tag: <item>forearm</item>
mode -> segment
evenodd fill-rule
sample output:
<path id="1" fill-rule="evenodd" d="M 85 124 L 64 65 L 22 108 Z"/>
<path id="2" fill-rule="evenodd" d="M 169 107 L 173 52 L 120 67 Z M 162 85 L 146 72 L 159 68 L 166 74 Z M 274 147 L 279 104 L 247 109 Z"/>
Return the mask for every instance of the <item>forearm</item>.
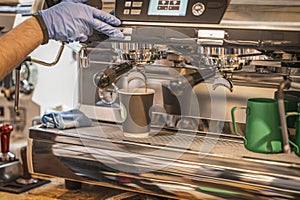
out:
<path id="1" fill-rule="evenodd" d="M 39 24 L 37 20 L 33 16 L 0 38 L 0 80 L 7 74 L 20 64 L 28 55 L 42 43 L 43 39 L 43 34 Z"/>

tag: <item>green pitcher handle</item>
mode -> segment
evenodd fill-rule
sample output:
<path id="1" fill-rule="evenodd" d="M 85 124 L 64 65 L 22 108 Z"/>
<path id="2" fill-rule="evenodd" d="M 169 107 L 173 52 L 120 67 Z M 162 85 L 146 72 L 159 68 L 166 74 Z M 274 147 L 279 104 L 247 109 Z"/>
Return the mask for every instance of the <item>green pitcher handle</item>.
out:
<path id="1" fill-rule="evenodd" d="M 294 147 L 297 154 L 299 155 L 300 153 L 300 147 L 296 144 L 290 140 L 289 139 L 289 143 Z M 300 113 L 296 112 L 288 112 L 287 114 L 286 112 L 286 116 L 285 114 L 286 119 L 291 116 L 299 116 L 300 114 Z"/>
<path id="2" fill-rule="evenodd" d="M 299 155 L 300 154 L 300 150 L 297 144 L 296 144 L 290 140 L 289 139 L 289 143 L 295 148 L 295 152 Z"/>
<path id="3" fill-rule="evenodd" d="M 245 145 L 247 144 L 247 140 L 246 139 L 242 134 L 238 132 L 236 123 L 235 116 L 234 114 L 236 110 L 240 110 L 245 109 L 246 111 L 247 107 L 233 107 L 231 110 L 232 121 L 233 127 L 234 132 L 238 135 L 243 137 L 245 144 Z"/>
<path id="4" fill-rule="evenodd" d="M 300 114 L 300 113 L 296 112 L 287 112 L 285 116 L 287 118 L 291 116 L 299 116 Z"/>

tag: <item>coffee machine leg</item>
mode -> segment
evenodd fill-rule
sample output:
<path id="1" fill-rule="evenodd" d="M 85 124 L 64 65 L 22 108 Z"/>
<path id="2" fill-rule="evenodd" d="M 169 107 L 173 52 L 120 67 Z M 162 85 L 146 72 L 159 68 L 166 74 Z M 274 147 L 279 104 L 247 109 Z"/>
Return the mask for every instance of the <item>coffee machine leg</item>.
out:
<path id="1" fill-rule="evenodd" d="M 65 180 L 65 188 L 71 190 L 76 190 L 81 189 L 82 185 L 82 183 L 80 182 L 68 180 Z"/>

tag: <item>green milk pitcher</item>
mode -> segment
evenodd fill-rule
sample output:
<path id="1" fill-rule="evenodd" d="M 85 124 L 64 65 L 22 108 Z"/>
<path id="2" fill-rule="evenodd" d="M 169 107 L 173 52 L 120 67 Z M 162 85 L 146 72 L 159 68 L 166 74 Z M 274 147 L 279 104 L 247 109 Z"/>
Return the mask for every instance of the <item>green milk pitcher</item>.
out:
<path id="1" fill-rule="evenodd" d="M 254 152 L 263 153 L 278 153 L 283 152 L 282 136 L 281 132 L 279 111 L 278 106 L 278 101 L 274 99 L 268 98 L 252 98 L 247 100 L 247 107 L 233 107 L 231 111 L 233 127 L 234 132 L 244 138 L 244 144 L 247 149 Z M 241 109 L 246 109 L 246 127 L 245 134 L 242 134 L 237 131 L 237 127 L 234 112 Z"/>

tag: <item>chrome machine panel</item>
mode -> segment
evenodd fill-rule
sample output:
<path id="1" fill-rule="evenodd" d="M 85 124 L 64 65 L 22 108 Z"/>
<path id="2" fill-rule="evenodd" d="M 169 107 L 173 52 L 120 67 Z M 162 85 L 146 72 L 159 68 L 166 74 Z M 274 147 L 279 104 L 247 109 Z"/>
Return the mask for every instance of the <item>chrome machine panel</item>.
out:
<path id="1" fill-rule="evenodd" d="M 28 153 L 31 172 L 36 175 L 56 176 L 75 181 L 107 186 L 156 195 L 162 198 L 188 199 L 300 199 L 300 158 L 293 153 L 262 154 L 248 151 L 244 146 L 242 137 L 235 135 L 232 129 L 231 108 L 235 106 L 245 106 L 249 98 L 256 97 L 274 98 L 280 84 L 287 79 L 292 82 L 290 90 L 299 94 L 300 24 L 298 18 L 300 11 L 300 3 L 296 1 L 216 0 L 163 1 L 157 0 L 119 0 L 115 8 L 115 13 L 122 21 L 121 29 L 125 35 L 124 39 L 108 38 L 100 34 L 93 35 L 78 55 L 79 67 L 79 103 L 78 108 L 95 122 L 92 127 L 65 130 L 47 129 L 41 126 L 31 127 L 28 148 Z M 152 122 L 151 136 L 147 138 L 128 138 L 123 136 L 120 123 L 121 119 L 116 90 L 127 86 L 127 75 L 136 71 L 145 73 L 148 79 L 148 87 L 155 89 L 154 107 L 152 111 Z M 245 115 L 241 113 L 237 116 L 238 130 L 245 131 Z M 289 132 L 294 133 L 296 127 L 289 127 Z M 185 82 L 190 87 L 183 87 Z"/>

